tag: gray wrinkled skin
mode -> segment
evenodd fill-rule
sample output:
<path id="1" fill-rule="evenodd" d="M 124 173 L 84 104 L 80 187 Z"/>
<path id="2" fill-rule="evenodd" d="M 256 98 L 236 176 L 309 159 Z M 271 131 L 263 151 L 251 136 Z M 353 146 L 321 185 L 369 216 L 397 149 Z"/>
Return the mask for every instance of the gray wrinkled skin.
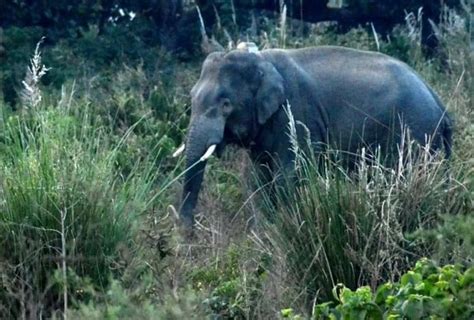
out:
<path id="1" fill-rule="evenodd" d="M 322 150 L 328 145 L 347 154 L 355 153 L 363 147 L 370 151 L 378 147 L 387 154 L 395 152 L 400 139 L 402 126 L 409 127 L 412 137 L 424 145 L 430 136 L 433 150 L 445 147 L 446 156 L 449 157 L 451 141 L 451 121 L 438 97 L 416 72 L 402 62 L 382 54 L 331 46 L 320 47 L 291 50 L 274 49 L 253 53 L 242 50 L 235 50 L 228 53 L 212 53 L 205 59 L 200 78 L 191 91 L 192 103 L 192 114 L 186 142 L 186 162 L 188 168 L 200 159 L 210 145 L 217 144 L 218 153 L 227 144 L 237 144 L 250 150 L 252 159 L 272 166 L 272 159 L 277 159 L 283 167 L 291 167 L 293 157 L 288 136 L 288 117 L 282 105 L 289 103 L 295 120 L 304 123 L 309 130 L 315 147 Z M 194 223 L 193 213 L 202 181 L 206 162 L 201 162 L 188 171 L 185 177 L 181 215 L 184 224 L 189 227 Z M 348 157 L 347 163 L 349 167 L 354 160 Z"/>

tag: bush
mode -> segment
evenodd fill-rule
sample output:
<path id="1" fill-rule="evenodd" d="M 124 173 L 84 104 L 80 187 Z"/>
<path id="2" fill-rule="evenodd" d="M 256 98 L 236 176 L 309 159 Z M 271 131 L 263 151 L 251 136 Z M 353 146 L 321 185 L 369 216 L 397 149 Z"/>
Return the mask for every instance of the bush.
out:
<path id="1" fill-rule="evenodd" d="M 179 289 L 178 293 L 170 290 L 161 290 L 159 299 L 150 298 L 148 291 L 156 285 L 151 275 L 147 275 L 141 278 L 140 287 L 134 290 L 126 289 L 120 281 L 112 280 L 104 295 L 99 292 L 94 292 L 94 299 L 87 303 L 80 304 L 77 308 L 68 312 L 68 318 L 73 319 L 89 319 L 93 320 L 110 319 L 168 319 L 172 320 L 189 319 L 202 319 L 206 317 L 205 309 L 201 302 L 203 298 L 194 291 L 190 289 Z"/>
<path id="2" fill-rule="evenodd" d="M 314 306 L 311 319 L 429 319 L 471 319 L 474 314 L 474 306 L 472 302 L 472 297 L 474 293 L 474 268 L 465 268 L 458 265 L 446 265 L 439 268 L 434 262 L 427 259 L 420 259 L 414 268 L 402 275 L 399 282 L 390 282 L 380 285 L 374 293 L 367 287 L 361 287 L 353 291 L 343 285 L 339 284 L 332 290 L 337 303 L 330 302 L 319 304 Z M 291 309 L 285 309 L 282 313 L 284 318 L 299 319 Z"/>
<path id="3" fill-rule="evenodd" d="M 254 257 L 255 253 L 250 251 L 251 249 L 247 243 L 240 247 L 233 245 L 230 246 L 223 256 L 209 265 L 203 266 L 192 270 L 190 277 L 195 289 L 202 292 L 209 292 L 207 298 L 202 302 L 208 308 L 209 312 L 219 318 L 232 319 L 243 319 L 254 318 L 257 313 L 256 308 L 258 303 L 262 298 L 262 287 L 267 275 L 266 271 L 269 267 L 270 260 L 266 254 Z"/>

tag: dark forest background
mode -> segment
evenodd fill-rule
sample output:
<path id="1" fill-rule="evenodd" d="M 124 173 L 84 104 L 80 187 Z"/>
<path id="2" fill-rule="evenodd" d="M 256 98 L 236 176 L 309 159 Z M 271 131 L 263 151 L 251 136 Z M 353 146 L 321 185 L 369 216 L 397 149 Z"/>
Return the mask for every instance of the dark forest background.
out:
<path id="1" fill-rule="evenodd" d="M 385 34 L 390 31 L 396 24 L 403 23 L 406 12 L 416 12 L 419 8 L 423 7 L 422 24 L 422 43 L 432 50 L 437 46 L 437 39 L 434 35 L 433 26 L 439 23 L 443 6 L 454 8 L 468 8 L 468 1 L 448 0 L 444 1 L 416 0 L 385 1 L 365 0 L 318 0 L 310 1 L 288 0 L 199 0 L 195 1 L 183 0 L 165 0 L 131 1 L 123 0 L 101 1 L 87 0 L 71 2 L 67 1 L 32 1 L 4 1 L 0 15 L 0 26 L 4 27 L 15 26 L 19 27 L 36 26 L 46 29 L 48 37 L 53 41 L 65 36 L 77 36 L 80 30 L 95 24 L 101 32 L 109 22 L 127 23 L 132 12 L 139 19 L 144 19 L 153 25 L 155 34 L 148 35 L 150 41 L 171 42 L 174 49 L 192 50 L 189 43 L 197 40 L 192 37 L 198 32 L 199 20 L 196 6 L 199 8 L 205 23 L 207 33 L 211 32 L 217 23 L 230 28 L 229 23 L 241 26 L 258 17 L 279 14 L 286 5 L 288 17 L 308 22 L 335 21 L 342 30 L 372 22 L 376 30 Z"/>

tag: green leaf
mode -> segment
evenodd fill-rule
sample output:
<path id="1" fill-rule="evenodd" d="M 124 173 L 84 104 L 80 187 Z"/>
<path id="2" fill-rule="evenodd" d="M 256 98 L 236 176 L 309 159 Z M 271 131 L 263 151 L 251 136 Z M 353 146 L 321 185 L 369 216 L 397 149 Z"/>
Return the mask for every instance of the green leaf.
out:
<path id="1" fill-rule="evenodd" d="M 341 295 L 344 289 L 346 289 L 346 288 L 343 284 L 339 283 L 333 288 L 332 293 L 334 298 L 338 301 L 343 302 L 341 299 L 340 295 Z"/>
<path id="2" fill-rule="evenodd" d="M 327 303 L 323 303 L 316 305 L 315 306 L 313 310 L 313 316 L 315 319 L 319 319 L 321 316 L 325 316 L 327 317 L 330 315 L 331 311 L 331 305 L 334 303 L 330 302 L 325 302 Z"/>
<path id="3" fill-rule="evenodd" d="M 375 303 L 379 304 L 384 304 L 386 300 L 389 296 L 393 294 L 394 290 L 394 286 L 392 283 L 388 282 L 379 286 L 376 292 L 375 297 Z"/>
<path id="4" fill-rule="evenodd" d="M 346 319 L 362 320 L 366 319 L 367 314 L 367 310 L 363 309 L 351 309 L 348 316 Z"/>
<path id="5" fill-rule="evenodd" d="M 293 314 L 293 309 L 291 308 L 286 308 L 288 309 L 283 309 L 281 310 L 281 314 L 283 318 L 290 318 Z"/>
<path id="6" fill-rule="evenodd" d="M 372 302 L 368 303 L 365 306 L 368 311 L 367 314 L 366 319 L 381 319 L 383 318 L 383 314 L 382 310 L 379 306 Z"/>
<path id="7" fill-rule="evenodd" d="M 401 277 L 401 281 L 402 286 L 406 286 L 410 284 L 414 286 L 415 285 L 419 283 L 423 280 L 421 275 L 413 271 L 409 271 Z"/>
<path id="8" fill-rule="evenodd" d="M 409 318 L 410 319 L 420 319 L 423 315 L 424 311 L 423 309 L 423 305 L 422 296 L 412 294 L 402 305 L 402 309 L 403 315 Z"/>

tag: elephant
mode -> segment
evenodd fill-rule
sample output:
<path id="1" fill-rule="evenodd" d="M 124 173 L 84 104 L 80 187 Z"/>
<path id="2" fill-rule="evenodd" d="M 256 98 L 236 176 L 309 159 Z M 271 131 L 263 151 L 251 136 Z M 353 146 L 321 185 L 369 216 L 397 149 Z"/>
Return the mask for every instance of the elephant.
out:
<path id="1" fill-rule="evenodd" d="M 428 145 L 433 150 L 444 148 L 446 159 L 451 155 L 452 133 L 452 123 L 440 99 L 415 71 L 406 64 L 385 54 L 336 46 L 323 46 L 298 49 L 268 49 L 259 51 L 254 44 L 243 43 L 230 52 L 214 52 L 208 55 L 202 66 L 200 77 L 191 90 L 191 117 L 185 144 L 176 152 L 175 157 L 185 150 L 186 166 L 180 215 L 183 224 L 192 229 L 194 222 L 194 211 L 201 186 L 207 159 L 214 151 L 219 155 L 227 144 L 234 144 L 249 149 L 251 159 L 274 168 L 276 159 L 285 170 L 290 170 L 294 157 L 287 132 L 289 116 L 284 106 L 289 105 L 295 121 L 304 125 L 317 152 L 324 152 L 324 146 L 330 146 L 349 154 L 355 154 L 363 147 L 374 149 L 381 146 L 388 152 L 396 153 L 396 149 L 401 140 L 400 130 L 402 126 L 408 127 L 412 138 L 421 144 Z"/>

